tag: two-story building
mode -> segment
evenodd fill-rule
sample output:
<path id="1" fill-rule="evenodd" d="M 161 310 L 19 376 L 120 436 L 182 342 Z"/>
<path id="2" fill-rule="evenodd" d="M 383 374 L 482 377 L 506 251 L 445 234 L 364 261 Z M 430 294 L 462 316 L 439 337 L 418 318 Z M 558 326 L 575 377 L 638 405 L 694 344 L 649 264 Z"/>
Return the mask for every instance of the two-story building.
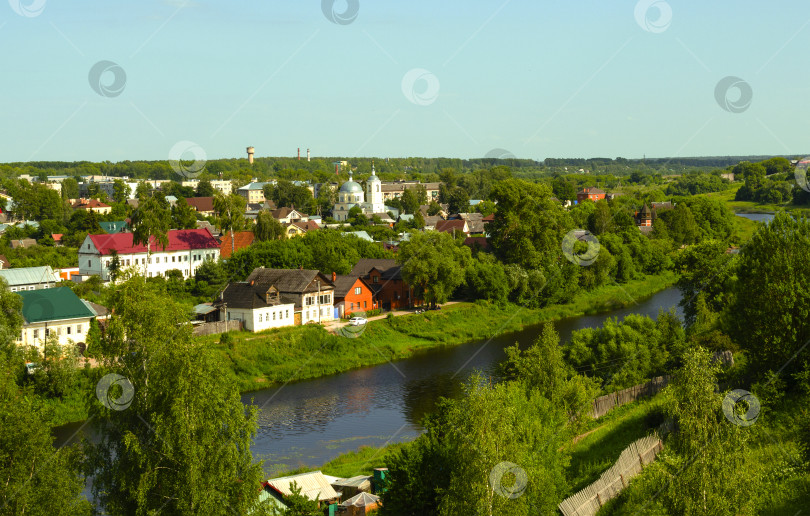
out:
<path id="1" fill-rule="evenodd" d="M 257 268 L 246 279 L 247 284 L 253 282 L 258 288 L 270 290 L 270 287 L 275 287 L 284 303 L 293 303 L 295 307 L 295 317 L 294 324 L 321 323 L 334 320 L 334 286 L 328 278 L 317 270 L 291 269 L 275 269 Z"/>
<path id="2" fill-rule="evenodd" d="M 107 313 L 105 308 L 80 299 L 69 287 L 58 287 L 50 289 L 18 292 L 23 301 L 22 313 L 24 322 L 21 334 L 17 340 L 18 345 L 33 346 L 42 352 L 46 337 L 55 335 L 60 345 L 76 344 L 82 352 L 86 347 L 86 337 L 89 330 L 91 321 L 96 318 L 106 318 Z"/>
<path id="3" fill-rule="evenodd" d="M 228 284 L 221 293 L 216 306 L 220 311 L 220 320 L 238 320 L 243 322 L 246 331 L 256 332 L 279 327 L 295 325 L 295 303 L 282 298 L 281 292 L 274 286 L 269 286 L 265 283 L 251 281 Z"/>
<path id="4" fill-rule="evenodd" d="M 339 275 L 332 273 L 332 282 L 335 286 L 335 310 L 338 316 L 344 318 L 350 318 L 353 314 L 364 313 L 369 310 L 377 308 L 374 298 L 372 286 L 362 278 L 356 276 L 346 275 Z"/>
<path id="5" fill-rule="evenodd" d="M 577 202 L 580 203 L 587 200 L 595 202 L 606 198 L 606 193 L 604 190 L 594 187 L 587 187 L 580 190 L 577 194 Z"/>
<path id="6" fill-rule="evenodd" d="M 61 279 L 50 266 L 42 266 L 38 267 L 33 267 L 10 269 L 4 269 L 0 266 L 0 277 L 6 281 L 11 292 L 19 292 L 53 288 Z"/>
<path id="7" fill-rule="evenodd" d="M 103 215 L 111 213 L 112 208 L 111 206 L 95 199 L 81 199 L 72 205 L 74 210 L 81 210 L 94 212 L 94 213 Z"/>
<path id="8" fill-rule="evenodd" d="M 421 305 L 421 300 L 415 298 L 413 288 L 406 284 L 401 275 L 402 266 L 394 259 L 364 259 L 359 260 L 350 273 L 351 276 L 363 278 L 373 289 L 375 302 L 379 308 L 386 310 L 393 310 Z"/>
<path id="9" fill-rule="evenodd" d="M 269 183 L 261 182 L 252 182 L 237 189 L 237 194 L 245 198 L 248 204 L 265 203 L 264 186 Z"/>
<path id="10" fill-rule="evenodd" d="M 109 270 L 114 251 L 117 253 L 121 269 L 135 267 L 137 271 L 147 277 L 165 276 L 168 271 L 179 270 L 185 278 L 193 277 L 198 267 L 206 260 L 216 261 L 220 255 L 220 245 L 208 229 L 192 229 L 188 230 L 171 230 L 167 233 L 168 243 L 164 249 L 152 236 L 150 240 L 151 255 L 147 253 L 147 246 L 143 244 L 133 244 L 133 233 L 122 233 L 110 235 L 87 235 L 78 252 L 80 275 L 99 275 L 104 282 L 109 280 Z"/>

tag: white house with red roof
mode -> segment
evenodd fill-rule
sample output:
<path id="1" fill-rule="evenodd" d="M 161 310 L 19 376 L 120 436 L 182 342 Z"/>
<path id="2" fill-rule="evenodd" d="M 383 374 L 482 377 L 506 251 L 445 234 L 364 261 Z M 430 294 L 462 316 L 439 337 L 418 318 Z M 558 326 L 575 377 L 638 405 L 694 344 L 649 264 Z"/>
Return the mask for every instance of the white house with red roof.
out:
<path id="1" fill-rule="evenodd" d="M 113 251 L 117 251 L 121 268 L 136 267 L 139 272 L 147 277 L 164 276 L 171 270 L 179 270 L 185 279 L 193 276 L 198 267 L 206 260 L 218 260 L 221 246 L 208 229 L 192 229 L 188 230 L 171 230 L 167 233 L 168 245 L 164 248 L 151 237 L 151 255 L 147 257 L 147 247 L 143 244 L 133 245 L 133 233 L 126 233 L 95 235 L 87 235 L 78 252 L 80 275 L 99 275 L 103 281 L 109 281 L 109 268 Z"/>

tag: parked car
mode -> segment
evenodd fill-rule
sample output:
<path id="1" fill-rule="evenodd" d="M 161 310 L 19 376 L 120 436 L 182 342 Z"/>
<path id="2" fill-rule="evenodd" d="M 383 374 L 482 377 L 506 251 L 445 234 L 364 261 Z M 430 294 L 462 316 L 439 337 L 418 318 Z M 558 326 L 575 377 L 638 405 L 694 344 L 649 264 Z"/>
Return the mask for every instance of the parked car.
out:
<path id="1" fill-rule="evenodd" d="M 362 317 L 352 317 L 349 322 L 351 326 L 360 326 L 364 325 L 368 322 L 366 318 Z"/>

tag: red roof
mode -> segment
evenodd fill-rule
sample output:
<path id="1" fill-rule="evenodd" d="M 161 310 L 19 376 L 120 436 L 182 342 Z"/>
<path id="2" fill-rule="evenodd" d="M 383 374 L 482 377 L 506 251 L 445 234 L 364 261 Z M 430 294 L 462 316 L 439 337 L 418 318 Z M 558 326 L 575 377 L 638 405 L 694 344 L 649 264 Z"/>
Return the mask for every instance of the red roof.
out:
<path id="1" fill-rule="evenodd" d="M 62 240 L 63 234 L 58 234 L 54 233 L 53 235 L 52 233 L 52 239 L 53 237 L 54 241 L 58 242 Z"/>
<path id="2" fill-rule="evenodd" d="M 218 249 L 220 245 L 208 229 L 193 229 L 189 230 L 170 230 L 167 234 L 169 242 L 164 251 L 179 251 L 199 249 Z M 87 235 L 91 240 L 101 255 L 110 255 L 113 249 L 120 254 L 126 254 L 147 253 L 147 248 L 144 244 L 133 245 L 133 233 L 119 233 L 110 235 Z M 162 246 L 155 242 L 155 238 L 151 236 L 151 252 L 164 252 Z"/>
<path id="3" fill-rule="evenodd" d="M 236 251 L 243 249 L 251 245 L 254 240 L 254 234 L 252 231 L 234 232 L 234 247 Z M 229 231 L 221 237 L 222 243 L 220 253 L 221 259 L 226 259 L 231 257 L 231 236 Z"/>
<path id="4" fill-rule="evenodd" d="M 435 230 L 441 232 L 451 232 L 455 231 L 460 232 L 465 232 L 466 221 L 462 219 L 455 219 L 451 220 L 441 220 L 436 222 L 435 226 Z"/>
<path id="5" fill-rule="evenodd" d="M 95 199 L 90 199 L 88 200 L 81 200 L 75 203 L 73 206 L 74 209 L 83 209 L 106 208 L 110 208 L 110 206 L 106 204 Z"/>

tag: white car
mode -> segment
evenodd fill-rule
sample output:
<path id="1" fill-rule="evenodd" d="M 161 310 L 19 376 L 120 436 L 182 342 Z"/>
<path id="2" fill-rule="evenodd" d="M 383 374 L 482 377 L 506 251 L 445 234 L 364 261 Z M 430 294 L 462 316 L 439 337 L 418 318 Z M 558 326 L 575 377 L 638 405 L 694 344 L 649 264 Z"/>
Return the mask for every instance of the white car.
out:
<path id="1" fill-rule="evenodd" d="M 366 318 L 362 317 L 352 317 L 349 322 L 351 326 L 360 326 L 364 325 L 368 322 Z"/>

